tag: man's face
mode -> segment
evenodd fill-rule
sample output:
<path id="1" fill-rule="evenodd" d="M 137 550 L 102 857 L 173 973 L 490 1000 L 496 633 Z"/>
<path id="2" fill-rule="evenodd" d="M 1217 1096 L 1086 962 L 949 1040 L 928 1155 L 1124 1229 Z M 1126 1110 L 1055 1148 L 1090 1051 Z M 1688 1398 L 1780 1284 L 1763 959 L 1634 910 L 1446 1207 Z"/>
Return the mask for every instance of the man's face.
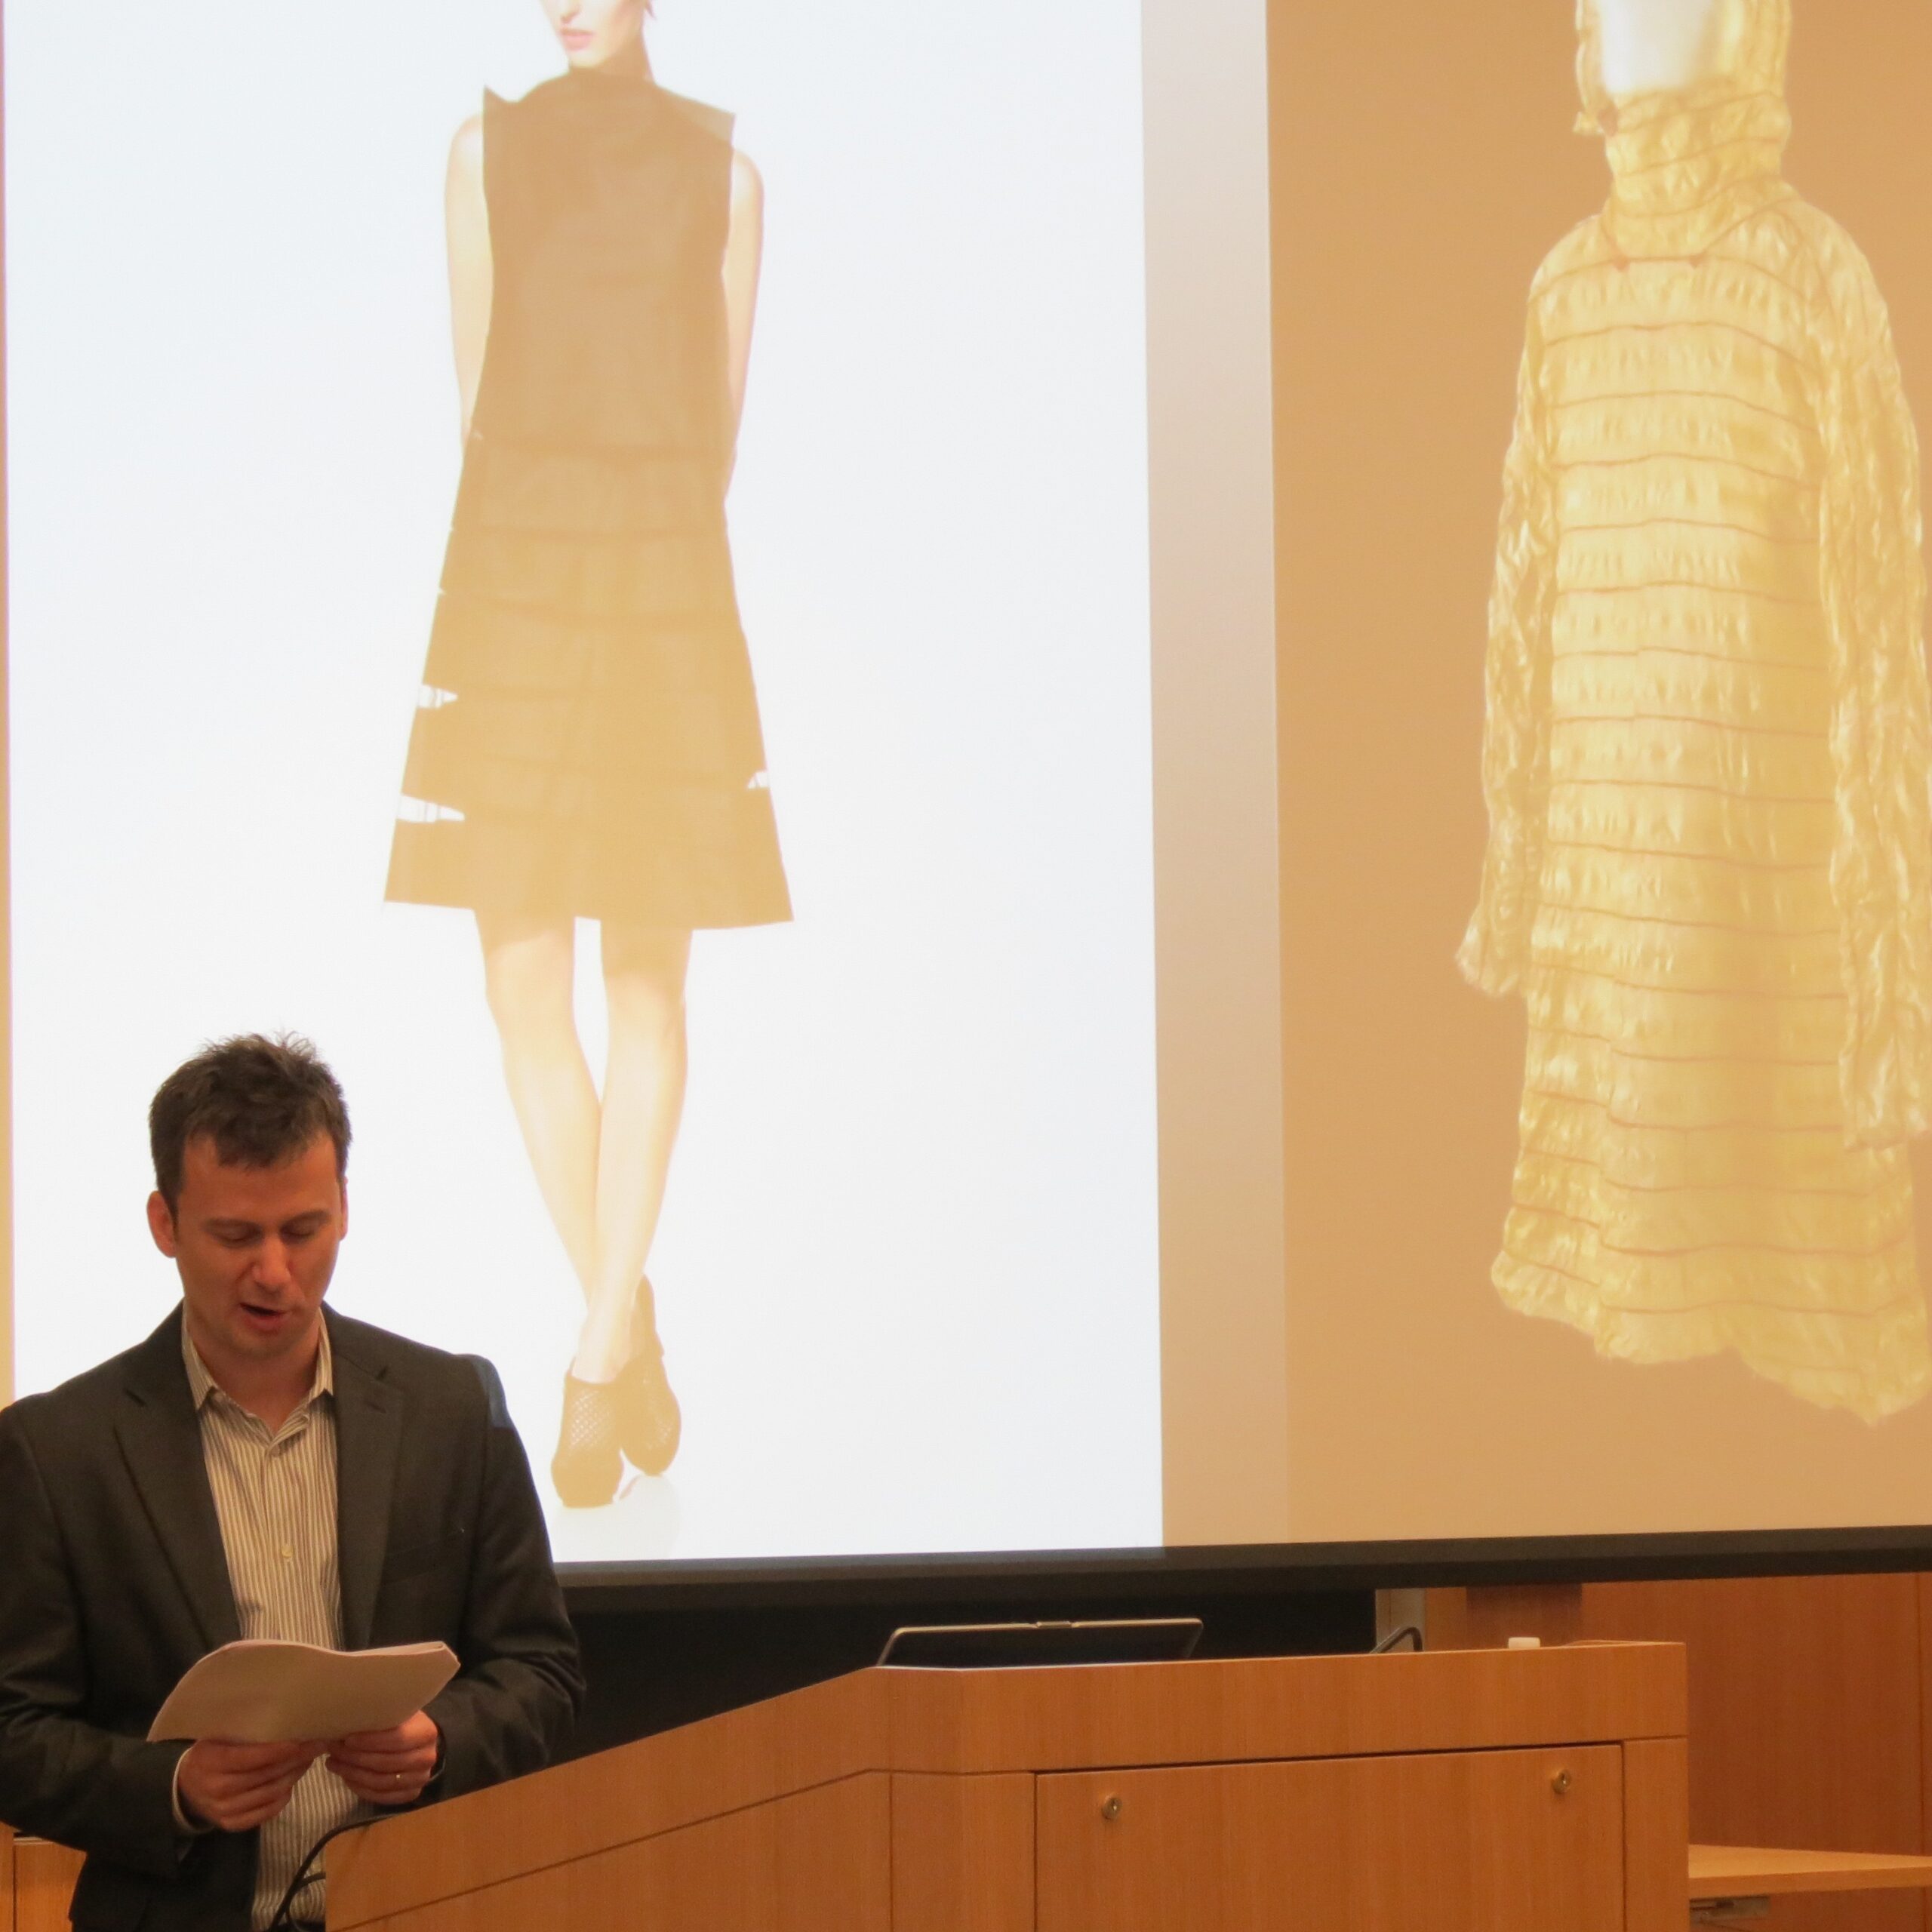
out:
<path id="1" fill-rule="evenodd" d="M 259 1373 L 278 1362 L 306 1364 L 315 1345 L 321 1309 L 346 1224 L 346 1204 L 332 1140 L 325 1133 L 291 1160 L 266 1170 L 226 1165 L 219 1161 L 211 1137 L 192 1140 L 186 1148 L 179 1200 L 173 1213 L 158 1191 L 148 1201 L 149 1223 L 156 1245 L 177 1263 L 183 1287 L 189 1333 L 211 1372 Z"/>

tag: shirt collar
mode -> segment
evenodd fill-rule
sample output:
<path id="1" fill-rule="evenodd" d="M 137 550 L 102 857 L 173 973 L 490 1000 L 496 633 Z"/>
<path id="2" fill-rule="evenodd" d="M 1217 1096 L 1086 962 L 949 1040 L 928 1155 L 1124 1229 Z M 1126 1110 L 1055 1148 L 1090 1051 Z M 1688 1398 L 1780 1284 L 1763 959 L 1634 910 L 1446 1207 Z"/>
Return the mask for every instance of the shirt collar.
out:
<path id="1" fill-rule="evenodd" d="M 183 1358 L 194 1407 L 198 1414 L 212 1395 L 222 1392 L 192 1340 L 184 1318 L 181 1333 Z M 332 1350 L 327 1320 L 320 1323 L 320 1339 L 312 1381 L 308 1395 L 298 1407 L 297 1413 L 311 1405 L 320 1395 L 334 1394 Z"/>

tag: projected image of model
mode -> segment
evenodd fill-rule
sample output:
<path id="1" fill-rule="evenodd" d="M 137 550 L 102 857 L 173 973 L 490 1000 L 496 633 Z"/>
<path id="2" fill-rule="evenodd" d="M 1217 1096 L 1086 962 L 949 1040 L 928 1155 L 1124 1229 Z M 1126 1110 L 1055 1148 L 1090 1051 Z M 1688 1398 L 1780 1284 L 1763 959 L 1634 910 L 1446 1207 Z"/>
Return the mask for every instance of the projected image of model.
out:
<path id="1" fill-rule="evenodd" d="M 1918 1401 L 1931 1380 L 1905 1142 L 1932 1124 L 1932 857 L 1918 455 L 1882 299 L 1857 247 L 1783 180 L 1789 0 L 1582 0 L 1583 126 L 1605 138 L 1614 183 L 1608 205 L 1557 247 L 1534 281 L 1491 608 L 1484 783 L 1491 827 L 1480 900 L 1460 961 L 1477 986 L 1526 998 L 1530 1026 L 1515 1187 L 1494 1280 L 1512 1307 L 1574 1323 L 1608 1355 L 1652 1363 L 1728 1350 L 1800 1397 L 1875 1420 Z"/>
<path id="2" fill-rule="evenodd" d="M 761 186 L 724 115 L 659 88 L 645 48 L 646 0 L 542 0 L 568 69 L 513 102 L 491 96 L 454 140 L 447 188 L 448 246 L 465 456 L 391 857 L 389 899 L 474 911 L 511 1099 L 539 1187 L 587 1303 L 552 1468 L 558 1497 L 575 1506 L 611 1501 L 629 1462 L 653 1475 L 671 1463 L 681 1432 L 645 1273 L 681 1117 L 686 1072 L 684 988 L 692 930 L 777 922 L 789 918 L 746 642 L 739 617 L 724 507 L 744 395 L 761 251 Z M 610 1043 L 600 1100 L 572 1011 L 574 932 L 580 918 L 599 921 Z"/>

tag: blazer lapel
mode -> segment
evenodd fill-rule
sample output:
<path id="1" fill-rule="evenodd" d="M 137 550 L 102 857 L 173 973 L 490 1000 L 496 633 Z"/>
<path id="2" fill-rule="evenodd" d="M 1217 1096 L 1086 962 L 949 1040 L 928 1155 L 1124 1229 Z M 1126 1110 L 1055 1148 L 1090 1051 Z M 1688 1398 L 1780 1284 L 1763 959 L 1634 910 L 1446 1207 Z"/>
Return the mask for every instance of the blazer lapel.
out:
<path id="1" fill-rule="evenodd" d="M 352 1651 L 369 1647 L 399 1463 L 404 1406 L 402 1392 L 385 1380 L 380 1367 L 372 1369 L 347 1350 L 340 1325 L 331 1322 L 338 1463 L 338 1547 L 344 1647 Z"/>
<path id="2" fill-rule="evenodd" d="M 153 1527 L 166 1561 L 190 1607 L 206 1645 L 211 1650 L 239 1638 L 239 1624 L 215 1507 L 203 1460 L 199 1427 L 181 1356 L 180 1316 L 178 1309 L 135 1353 L 125 1383 L 127 1398 L 115 1420 L 115 1435 L 134 1485 Z"/>

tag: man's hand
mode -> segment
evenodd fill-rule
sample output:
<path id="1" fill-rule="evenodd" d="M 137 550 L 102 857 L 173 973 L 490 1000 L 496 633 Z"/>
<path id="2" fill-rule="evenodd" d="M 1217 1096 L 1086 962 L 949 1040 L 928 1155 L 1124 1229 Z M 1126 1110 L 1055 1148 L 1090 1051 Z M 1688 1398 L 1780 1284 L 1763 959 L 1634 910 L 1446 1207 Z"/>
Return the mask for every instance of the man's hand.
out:
<path id="1" fill-rule="evenodd" d="M 419 1797 L 434 1772 L 441 1740 L 437 1725 L 426 1713 L 420 1712 L 391 1730 L 354 1734 L 327 1744 L 327 1766 L 359 1798 L 372 1804 L 390 1807 L 412 1803 Z"/>
<path id="2" fill-rule="evenodd" d="M 325 1748 L 313 1743 L 250 1744 L 203 1740 L 193 1744 L 179 1762 L 174 1789 L 184 1814 L 192 1823 L 232 1833 L 247 1831 L 278 1817 L 287 1804 L 296 1783 Z"/>

